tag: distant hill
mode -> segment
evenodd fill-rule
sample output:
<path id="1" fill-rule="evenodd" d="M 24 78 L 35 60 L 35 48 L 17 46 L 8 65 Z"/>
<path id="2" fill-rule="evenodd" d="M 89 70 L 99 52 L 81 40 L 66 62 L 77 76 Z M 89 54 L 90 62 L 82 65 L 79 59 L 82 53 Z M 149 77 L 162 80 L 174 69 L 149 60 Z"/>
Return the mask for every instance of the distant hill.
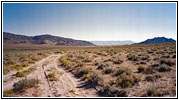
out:
<path id="1" fill-rule="evenodd" d="M 92 43 L 99 46 L 114 45 L 129 45 L 135 43 L 132 41 L 89 41 Z"/>
<path id="2" fill-rule="evenodd" d="M 156 37 L 154 38 L 145 40 L 145 41 L 138 43 L 136 44 L 146 44 L 159 43 L 166 43 L 177 42 L 175 40 L 171 38 L 160 37 Z"/>
<path id="3" fill-rule="evenodd" d="M 26 43 L 31 44 L 37 44 L 52 45 L 70 46 L 95 46 L 95 45 L 87 41 L 77 40 L 72 39 L 68 38 L 58 37 L 59 36 L 46 35 L 32 36 L 18 35 L 10 33 L 4 32 L 3 33 L 3 43 L 16 44 L 22 44 Z"/>

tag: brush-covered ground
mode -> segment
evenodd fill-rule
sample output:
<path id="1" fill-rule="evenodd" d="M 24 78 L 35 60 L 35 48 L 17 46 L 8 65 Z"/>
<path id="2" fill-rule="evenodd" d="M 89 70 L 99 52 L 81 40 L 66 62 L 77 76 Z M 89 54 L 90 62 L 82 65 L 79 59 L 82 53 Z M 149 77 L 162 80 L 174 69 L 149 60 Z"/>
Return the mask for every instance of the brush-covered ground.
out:
<path id="1" fill-rule="evenodd" d="M 176 95 L 176 43 L 164 43 L 162 44 L 134 45 L 116 46 L 92 47 L 55 47 L 47 46 L 49 47 L 41 46 L 29 46 L 23 45 L 19 46 L 4 46 L 3 55 L 3 96 L 6 97 L 175 97 Z"/>

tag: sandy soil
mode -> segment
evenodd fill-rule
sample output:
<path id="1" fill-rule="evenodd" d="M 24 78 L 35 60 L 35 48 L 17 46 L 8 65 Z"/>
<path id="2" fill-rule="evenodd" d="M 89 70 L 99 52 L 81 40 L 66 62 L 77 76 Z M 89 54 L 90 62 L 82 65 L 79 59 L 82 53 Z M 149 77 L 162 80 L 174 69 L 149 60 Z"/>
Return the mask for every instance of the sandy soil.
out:
<path id="1" fill-rule="evenodd" d="M 61 68 L 59 64 L 59 60 L 58 60 L 61 55 L 62 54 L 58 54 L 54 55 L 55 54 L 51 55 L 46 58 L 45 58 L 38 62 L 33 65 L 32 65 L 28 67 L 24 69 L 26 69 L 30 67 L 34 67 L 37 69 L 24 77 L 29 79 L 34 78 L 40 80 L 40 84 L 37 87 L 26 90 L 23 94 L 19 94 L 16 96 L 31 97 L 35 96 L 44 97 L 94 97 L 99 96 L 96 94 L 96 90 L 93 88 L 89 88 L 85 87 L 85 83 L 81 79 L 74 77 L 71 73 L 67 72 Z M 3 80 L 7 81 L 5 82 L 3 82 L 3 90 L 9 90 L 13 88 L 13 84 L 18 81 L 24 78 L 15 77 L 11 76 L 17 72 L 18 71 L 13 71 L 8 74 L 3 76 Z M 55 73 L 55 77 L 59 80 L 55 81 L 49 81 L 49 78 L 47 78 L 48 73 L 49 73 L 51 72 Z"/>

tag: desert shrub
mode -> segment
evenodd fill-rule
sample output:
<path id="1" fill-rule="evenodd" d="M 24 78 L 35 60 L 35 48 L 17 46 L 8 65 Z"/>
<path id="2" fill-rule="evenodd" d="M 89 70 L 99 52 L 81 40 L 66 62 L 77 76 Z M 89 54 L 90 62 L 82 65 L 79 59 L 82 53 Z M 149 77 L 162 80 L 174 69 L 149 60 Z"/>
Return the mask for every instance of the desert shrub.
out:
<path id="1" fill-rule="evenodd" d="M 122 66 L 118 68 L 115 73 L 115 76 L 118 76 L 125 72 L 125 73 L 130 74 L 131 72 L 131 71 L 128 67 L 124 66 Z"/>
<path id="2" fill-rule="evenodd" d="M 90 73 L 92 70 L 91 68 L 81 67 L 79 68 L 78 68 L 75 74 L 76 76 L 81 77 L 85 75 Z"/>
<path id="3" fill-rule="evenodd" d="M 84 57 L 82 61 L 83 62 L 91 62 L 93 60 L 88 56 L 87 55 L 85 56 Z"/>
<path id="4" fill-rule="evenodd" d="M 41 53 L 37 53 L 37 55 L 44 55 Z"/>
<path id="5" fill-rule="evenodd" d="M 149 49 L 147 52 L 150 54 L 154 52 L 150 50 L 149 52 Z"/>
<path id="6" fill-rule="evenodd" d="M 66 59 L 63 59 L 62 56 L 59 60 L 61 63 L 61 65 L 66 67 L 70 66 L 71 63 L 72 62 Z"/>
<path id="7" fill-rule="evenodd" d="M 95 66 L 98 66 L 102 63 L 99 61 L 95 60 L 94 63 Z"/>
<path id="8" fill-rule="evenodd" d="M 82 78 L 84 80 L 90 81 L 89 80 L 91 79 L 92 73 L 87 73 L 89 74 L 84 74 Z"/>
<path id="9" fill-rule="evenodd" d="M 127 75 L 126 73 L 122 73 L 118 78 L 117 81 L 118 86 L 120 86 L 122 88 L 132 87 L 134 82 L 134 79 L 132 75 Z"/>
<path id="10" fill-rule="evenodd" d="M 164 94 L 163 91 L 158 91 L 156 87 L 150 86 L 152 87 L 148 87 L 146 90 L 146 92 L 143 92 L 145 93 L 141 96 L 146 97 L 157 97 L 164 96 L 165 92 Z M 168 91 L 168 90 L 167 89 L 167 91 Z"/>
<path id="11" fill-rule="evenodd" d="M 12 70 L 14 66 L 7 66 L 3 65 L 3 74 L 7 74 L 8 73 Z"/>
<path id="12" fill-rule="evenodd" d="M 28 61 L 29 64 L 34 64 L 36 62 L 34 61 Z"/>
<path id="13" fill-rule="evenodd" d="M 137 61 L 138 59 L 136 55 L 134 54 L 128 54 L 127 56 L 128 60 Z"/>
<path id="14" fill-rule="evenodd" d="M 105 67 L 104 73 L 107 74 L 113 73 L 115 70 L 115 68 L 113 67 L 107 67 L 106 69 Z"/>
<path id="15" fill-rule="evenodd" d="M 37 69 L 35 68 L 29 67 L 31 68 L 28 68 L 29 71 L 33 71 Z"/>
<path id="16" fill-rule="evenodd" d="M 16 73 L 15 76 L 18 77 L 24 77 L 25 76 L 24 72 L 20 71 Z"/>
<path id="17" fill-rule="evenodd" d="M 129 92 L 128 91 L 123 89 L 121 90 L 116 87 L 108 85 L 105 86 L 98 91 L 100 95 L 108 97 L 127 97 Z"/>
<path id="18" fill-rule="evenodd" d="M 165 64 L 169 66 L 175 65 L 175 62 L 172 61 L 167 59 L 161 59 L 160 62 L 160 64 Z"/>
<path id="19" fill-rule="evenodd" d="M 151 81 L 152 82 L 156 80 L 154 76 L 153 75 L 149 75 L 145 77 L 146 82 L 147 81 Z"/>
<path id="20" fill-rule="evenodd" d="M 69 68 L 65 68 L 70 72 L 71 72 L 76 69 L 74 68 L 76 67 L 67 67 Z"/>
<path id="21" fill-rule="evenodd" d="M 143 56 L 139 59 L 144 60 L 148 60 L 149 59 L 148 56 Z"/>
<path id="22" fill-rule="evenodd" d="M 123 73 L 119 76 L 118 77 L 115 82 L 118 87 L 122 88 L 126 88 L 131 87 L 137 83 L 141 80 L 141 77 L 139 75 L 135 75 L 131 73 L 130 74 L 128 73 Z"/>
<path id="23" fill-rule="evenodd" d="M 158 62 L 159 58 L 157 57 L 152 59 L 155 61 L 157 60 Z"/>
<path id="24" fill-rule="evenodd" d="M 176 54 L 172 56 L 172 58 L 176 58 Z"/>
<path id="25" fill-rule="evenodd" d="M 135 63 L 137 64 L 146 64 L 146 62 L 144 61 L 140 61 L 140 62 Z"/>
<path id="26" fill-rule="evenodd" d="M 97 69 L 101 70 L 105 68 L 110 66 L 110 64 L 108 63 L 101 63 L 103 64 L 99 65 Z"/>
<path id="27" fill-rule="evenodd" d="M 156 62 L 152 63 L 151 67 L 156 68 L 154 67 L 159 67 L 160 63 L 159 62 Z"/>
<path id="28" fill-rule="evenodd" d="M 22 66 L 18 64 L 14 65 L 13 64 L 12 68 L 18 70 L 22 69 Z"/>
<path id="29" fill-rule="evenodd" d="M 16 64 L 16 62 L 14 61 L 8 61 L 7 64 L 12 65 Z"/>
<path id="30" fill-rule="evenodd" d="M 88 81 L 94 83 L 96 85 L 101 85 L 102 86 L 104 82 L 104 78 L 102 74 L 98 72 L 93 72 L 93 74 L 92 72 Z"/>
<path id="31" fill-rule="evenodd" d="M 140 65 L 139 65 L 138 69 L 137 69 L 139 73 L 143 72 L 145 68 L 144 66 Z"/>
<path id="32" fill-rule="evenodd" d="M 104 62 L 109 62 L 113 60 L 110 58 L 103 61 Z"/>
<path id="33" fill-rule="evenodd" d="M 26 67 L 29 65 L 26 63 L 25 63 L 21 66 Z"/>
<path id="34" fill-rule="evenodd" d="M 32 60 L 27 62 L 36 61 L 37 61 L 41 59 L 43 57 L 39 58 L 41 57 L 36 58 L 38 57 L 34 58 L 34 57 L 30 59 Z"/>
<path id="35" fill-rule="evenodd" d="M 84 63 L 80 62 L 81 63 L 77 63 L 75 67 L 83 67 L 84 65 Z"/>
<path id="36" fill-rule="evenodd" d="M 144 53 L 138 55 L 138 60 L 149 60 L 149 58 L 148 54 Z"/>
<path id="37" fill-rule="evenodd" d="M 156 75 L 149 75 L 144 78 L 146 79 L 144 80 L 153 82 L 160 78 L 162 77 L 158 74 L 154 74 Z"/>
<path id="38" fill-rule="evenodd" d="M 15 83 L 14 83 L 13 87 L 13 91 L 18 92 L 22 92 L 24 89 L 33 87 L 40 82 L 38 81 L 40 80 L 34 79 L 23 79 L 19 81 Z"/>
<path id="39" fill-rule="evenodd" d="M 71 58 L 75 57 L 74 56 L 72 53 L 68 53 L 67 56 Z"/>
<path id="40" fill-rule="evenodd" d="M 77 58 L 80 59 L 84 59 L 84 55 L 78 55 Z"/>
<path id="41" fill-rule="evenodd" d="M 115 80 L 117 79 L 112 79 L 108 82 L 110 86 L 115 86 L 117 81 Z"/>
<path id="42" fill-rule="evenodd" d="M 147 89 L 147 96 L 153 96 L 151 95 L 155 94 L 156 88 L 155 87 L 151 87 Z"/>
<path id="43" fill-rule="evenodd" d="M 168 66 L 169 65 L 163 64 L 159 67 L 158 71 L 160 72 L 164 72 L 169 71 L 172 69 Z"/>
<path id="44" fill-rule="evenodd" d="M 170 58 L 170 56 L 168 55 L 164 55 L 159 58 Z"/>
<path id="45" fill-rule="evenodd" d="M 152 74 L 155 73 L 155 69 L 150 66 L 148 68 L 147 66 L 144 70 L 144 73 L 148 74 Z"/>
<path id="46" fill-rule="evenodd" d="M 124 61 L 120 59 L 116 59 L 112 62 L 115 64 L 120 64 Z"/>

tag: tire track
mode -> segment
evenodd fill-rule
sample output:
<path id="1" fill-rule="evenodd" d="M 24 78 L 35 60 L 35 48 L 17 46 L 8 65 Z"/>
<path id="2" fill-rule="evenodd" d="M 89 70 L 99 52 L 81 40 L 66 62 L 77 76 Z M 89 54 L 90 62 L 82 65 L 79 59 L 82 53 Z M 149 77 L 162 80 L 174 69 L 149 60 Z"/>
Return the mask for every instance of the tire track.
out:
<path id="1" fill-rule="evenodd" d="M 82 88 L 78 88 L 80 84 L 84 83 L 78 79 L 71 74 L 72 73 L 67 72 L 62 68 L 59 65 L 59 59 L 62 55 L 60 54 L 56 55 L 52 54 L 54 55 L 51 55 L 34 64 L 33 66 L 36 66 L 36 70 L 27 75 L 26 78 L 30 79 L 31 78 L 36 78 L 41 81 L 40 82 L 38 86 L 38 88 L 34 88 L 40 92 L 40 97 L 86 97 L 88 96 L 93 97 L 97 96 L 96 94 L 96 90 L 94 89 L 90 89 L 90 90 Z M 6 83 L 5 87 L 11 86 L 12 89 L 12 85 L 19 80 L 24 79 L 22 78 L 17 78 L 13 80 Z M 49 75 L 47 74 L 51 72 L 55 73 L 55 77 L 59 80 L 57 81 L 50 81 L 48 76 Z M 32 95 L 34 91 L 30 91 L 32 92 L 25 92 L 24 96 L 32 96 Z M 59 74 L 59 73 L 63 73 L 64 74 Z M 5 91 L 5 88 L 4 89 Z"/>

